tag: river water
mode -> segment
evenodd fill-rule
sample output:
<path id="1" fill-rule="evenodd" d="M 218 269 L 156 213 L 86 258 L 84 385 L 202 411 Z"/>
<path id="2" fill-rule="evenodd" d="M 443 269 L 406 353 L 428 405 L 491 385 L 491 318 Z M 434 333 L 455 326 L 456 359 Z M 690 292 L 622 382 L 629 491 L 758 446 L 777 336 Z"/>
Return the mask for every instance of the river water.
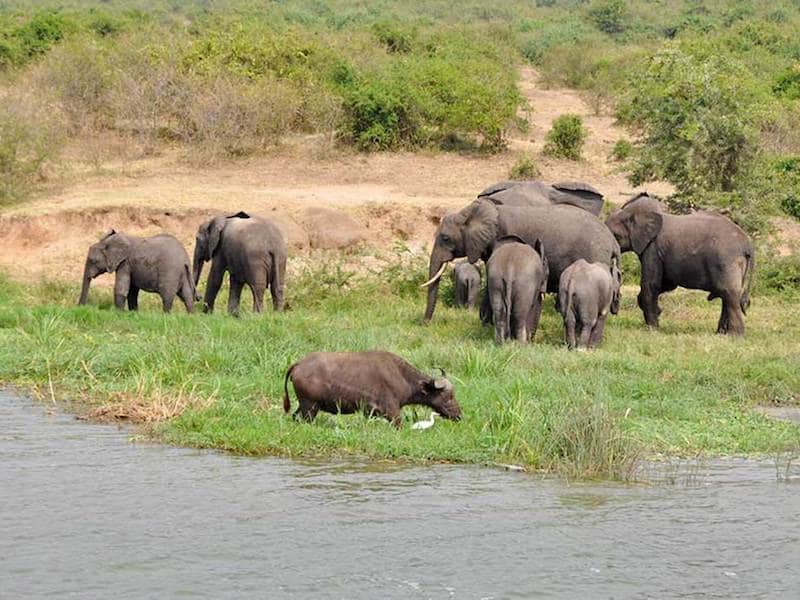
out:
<path id="1" fill-rule="evenodd" d="M 789 598 L 800 598 L 800 486 L 796 467 L 788 482 L 778 480 L 774 461 L 728 461 L 665 473 L 674 483 L 654 485 L 580 484 L 487 468 L 455 466 L 407 466 L 335 462 L 311 463 L 269 458 L 240 458 L 219 453 L 128 442 L 129 431 L 85 423 L 0 391 L 0 595 L 2 599 L 55 597 L 102 598 Z"/>

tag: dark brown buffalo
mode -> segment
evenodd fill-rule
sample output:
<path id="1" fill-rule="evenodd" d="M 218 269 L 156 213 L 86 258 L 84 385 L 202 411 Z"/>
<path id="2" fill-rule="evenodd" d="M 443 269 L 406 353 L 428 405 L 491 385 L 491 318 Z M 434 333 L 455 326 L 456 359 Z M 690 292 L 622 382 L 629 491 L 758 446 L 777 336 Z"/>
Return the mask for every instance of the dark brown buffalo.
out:
<path id="1" fill-rule="evenodd" d="M 361 411 L 368 415 L 373 414 L 384 416 L 399 428 L 402 424 L 402 407 L 411 404 L 427 405 L 446 419 L 460 420 L 461 410 L 455 398 L 452 384 L 443 376 L 439 378 L 429 377 L 398 356 L 384 351 L 367 352 L 311 353 L 291 366 L 286 373 L 284 384 L 284 410 L 289 413 L 290 403 L 287 380 L 291 379 L 300 405 L 293 415 L 310 422 L 320 410 L 331 413 L 349 414 Z"/>

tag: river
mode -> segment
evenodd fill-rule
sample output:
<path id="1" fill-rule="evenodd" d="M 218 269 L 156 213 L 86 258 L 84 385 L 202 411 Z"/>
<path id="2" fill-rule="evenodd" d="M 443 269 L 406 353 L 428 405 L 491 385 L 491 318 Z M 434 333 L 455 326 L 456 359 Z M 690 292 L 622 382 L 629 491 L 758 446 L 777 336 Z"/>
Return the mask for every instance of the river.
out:
<path id="1" fill-rule="evenodd" d="M 439 465 L 422 466 L 353 462 L 306 462 L 272 458 L 250 458 L 129 441 L 130 431 L 83 422 L 20 397 L 0 392 L 0 598 L 411 598 L 800 598 L 800 491 L 797 469 L 788 482 L 780 481 L 773 461 L 726 460 L 689 468 L 653 467 L 672 484 L 636 485 L 577 483 L 488 468 Z"/>

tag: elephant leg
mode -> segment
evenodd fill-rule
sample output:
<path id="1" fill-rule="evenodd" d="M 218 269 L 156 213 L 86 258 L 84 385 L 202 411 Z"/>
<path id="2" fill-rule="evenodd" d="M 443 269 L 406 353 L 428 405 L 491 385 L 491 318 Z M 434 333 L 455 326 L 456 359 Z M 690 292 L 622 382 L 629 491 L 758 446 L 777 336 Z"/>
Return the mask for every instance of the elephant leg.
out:
<path id="1" fill-rule="evenodd" d="M 522 344 L 527 344 L 529 340 L 529 331 L 530 311 L 528 307 L 524 308 L 516 305 L 512 307 L 513 315 L 513 322 L 515 339 Z"/>
<path id="2" fill-rule="evenodd" d="M 722 334 L 728 334 L 738 336 L 744 335 L 744 318 L 738 297 L 730 293 L 724 293 L 722 296 L 722 309 L 720 319 L 718 324 L 717 333 Z"/>
<path id="3" fill-rule="evenodd" d="M 244 282 L 236 278 L 231 272 L 230 277 L 230 289 L 228 303 L 228 313 L 234 316 L 239 316 L 239 306 Z"/>
<path id="4" fill-rule="evenodd" d="M 655 328 L 659 328 L 659 318 L 661 311 L 658 302 L 659 292 L 646 288 L 643 285 L 637 298 L 638 305 L 643 311 L 645 321 L 648 327 Z"/>
<path id="5" fill-rule="evenodd" d="M 190 281 L 185 278 L 183 278 L 177 294 L 184 304 L 186 309 L 187 313 L 191 314 L 194 309 L 194 293 Z"/>
<path id="6" fill-rule="evenodd" d="M 642 270 L 640 292 L 637 298 L 638 305 L 642 309 L 647 326 L 658 329 L 661 310 L 658 303 L 658 299 L 662 289 L 663 268 L 655 246 L 651 245 L 640 258 Z"/>
<path id="7" fill-rule="evenodd" d="M 542 308 L 542 300 L 538 297 L 534 302 L 528 314 L 528 332 L 529 340 L 533 340 L 537 331 L 540 320 Z"/>
<path id="8" fill-rule="evenodd" d="M 114 299 L 116 309 L 124 310 L 125 306 L 131 286 L 131 282 L 130 269 L 126 263 L 116 271 L 114 294 Z"/>
<path id="9" fill-rule="evenodd" d="M 204 312 L 209 313 L 213 312 L 216 298 L 222 283 L 226 268 L 222 262 L 215 259 L 212 263 L 206 287 L 204 301 Z"/>
<path id="10" fill-rule="evenodd" d="M 481 303 L 479 313 L 480 320 L 483 325 L 491 325 L 493 319 L 496 315 L 493 314 L 492 306 L 488 289 L 487 288 L 481 299 Z"/>
<path id="11" fill-rule="evenodd" d="M 571 312 L 566 315 L 564 320 L 565 330 L 565 340 L 569 350 L 573 350 L 576 346 L 576 322 L 575 315 Z"/>
<path id="12" fill-rule="evenodd" d="M 585 349 L 589 347 L 590 339 L 593 330 L 594 324 L 590 321 L 581 321 L 580 326 L 580 331 L 578 343 L 578 347 Z"/>
<path id="13" fill-rule="evenodd" d="M 593 328 L 592 327 L 591 334 L 589 340 L 589 348 L 596 348 L 601 342 L 603 338 L 604 333 L 604 329 L 607 317 L 607 315 L 603 315 L 597 319 L 597 321 Z"/>
<path id="14" fill-rule="evenodd" d="M 491 294 L 491 304 L 490 311 L 494 322 L 495 332 L 495 343 L 502 344 L 508 336 L 507 325 L 508 321 L 507 308 L 499 292 Z"/>
<path id="15" fill-rule="evenodd" d="M 270 272 L 270 281 L 269 285 L 273 303 L 273 310 L 280 312 L 284 310 L 285 305 L 284 296 L 285 281 L 286 257 L 273 257 L 273 261 L 272 268 Z"/>
<path id="16" fill-rule="evenodd" d="M 159 294 L 161 296 L 163 312 L 167 313 L 171 312 L 172 306 L 174 301 L 175 295 L 173 292 L 164 291 Z"/>
<path id="17" fill-rule="evenodd" d="M 138 302 L 139 288 L 135 286 L 131 285 L 128 292 L 127 299 L 128 309 L 131 311 L 138 311 Z"/>

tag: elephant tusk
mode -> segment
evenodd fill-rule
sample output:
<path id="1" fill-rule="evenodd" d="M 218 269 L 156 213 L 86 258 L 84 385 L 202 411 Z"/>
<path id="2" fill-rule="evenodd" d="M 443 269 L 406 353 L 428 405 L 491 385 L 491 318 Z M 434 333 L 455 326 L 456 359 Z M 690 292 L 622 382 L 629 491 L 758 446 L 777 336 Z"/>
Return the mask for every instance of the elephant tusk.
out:
<path id="1" fill-rule="evenodd" d="M 449 263 L 448 262 L 444 262 L 437 273 L 429 280 L 421 285 L 420 288 L 424 288 L 427 287 L 435 282 L 439 279 Z"/>

